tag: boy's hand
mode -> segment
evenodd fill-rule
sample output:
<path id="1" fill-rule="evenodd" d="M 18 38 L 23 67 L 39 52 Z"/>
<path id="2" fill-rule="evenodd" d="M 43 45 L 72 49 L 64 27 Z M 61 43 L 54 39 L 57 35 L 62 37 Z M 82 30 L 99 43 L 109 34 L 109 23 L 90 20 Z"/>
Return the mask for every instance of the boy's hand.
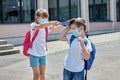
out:
<path id="1" fill-rule="evenodd" d="M 78 40 L 81 44 L 81 46 L 84 46 L 84 39 L 82 37 L 78 37 Z"/>
<path id="2" fill-rule="evenodd" d="M 83 30 L 81 30 L 81 34 L 80 37 L 84 38 L 85 34 Z"/>

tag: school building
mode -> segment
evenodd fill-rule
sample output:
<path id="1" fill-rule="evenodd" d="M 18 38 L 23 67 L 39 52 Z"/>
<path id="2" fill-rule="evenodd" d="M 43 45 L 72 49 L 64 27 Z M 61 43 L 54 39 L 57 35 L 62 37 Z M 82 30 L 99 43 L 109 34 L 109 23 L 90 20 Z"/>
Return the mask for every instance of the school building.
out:
<path id="1" fill-rule="evenodd" d="M 50 16 L 49 20 L 54 20 L 65 21 L 72 18 L 81 17 L 85 18 L 87 22 L 87 27 L 88 31 L 92 31 L 111 30 L 120 30 L 120 0 L 0 0 L 0 39 L 5 39 L 12 43 L 17 44 L 19 44 L 23 42 L 23 38 L 24 38 L 26 31 L 28 31 L 30 27 L 30 23 L 34 21 L 34 17 L 35 11 L 39 8 L 43 8 L 48 9 Z M 58 33 L 59 35 L 60 31 L 55 31 L 57 32 L 52 32 L 51 31 L 49 39 L 54 39 L 58 38 Z"/>

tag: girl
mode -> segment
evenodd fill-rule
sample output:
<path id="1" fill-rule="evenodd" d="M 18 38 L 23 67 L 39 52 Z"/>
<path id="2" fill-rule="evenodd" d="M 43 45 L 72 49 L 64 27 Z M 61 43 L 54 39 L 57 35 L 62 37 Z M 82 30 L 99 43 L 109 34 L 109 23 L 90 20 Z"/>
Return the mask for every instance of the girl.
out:
<path id="1" fill-rule="evenodd" d="M 47 39 L 46 34 L 48 35 L 48 34 L 47 32 L 51 30 L 56 30 L 61 28 L 61 27 L 59 28 L 59 26 L 56 26 L 60 24 L 58 21 L 54 21 L 48 22 L 48 18 L 49 16 L 47 10 L 43 9 L 39 9 L 36 11 L 35 18 L 35 22 L 31 23 L 31 31 L 30 29 L 31 33 L 31 40 L 36 30 L 39 30 L 39 32 L 33 43 L 32 48 L 29 49 L 28 52 L 30 55 L 30 66 L 32 67 L 33 73 L 33 80 L 45 80 L 45 75 L 46 59 L 46 37 Z M 52 27 L 48 27 L 50 26 L 52 25 Z"/>

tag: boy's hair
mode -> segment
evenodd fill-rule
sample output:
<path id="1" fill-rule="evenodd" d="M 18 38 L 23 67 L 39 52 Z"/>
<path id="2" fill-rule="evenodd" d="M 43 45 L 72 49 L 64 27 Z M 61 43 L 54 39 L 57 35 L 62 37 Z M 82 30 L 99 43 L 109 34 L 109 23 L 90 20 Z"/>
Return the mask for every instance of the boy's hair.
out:
<path id="1" fill-rule="evenodd" d="M 86 23 L 85 19 L 81 18 L 77 18 L 75 21 L 76 26 L 78 27 L 83 26 L 84 27 L 84 31 L 86 31 Z"/>
<path id="2" fill-rule="evenodd" d="M 41 17 L 45 17 L 48 18 L 49 16 L 48 11 L 45 9 L 38 9 L 35 14 L 35 16 Z"/>
<path id="3" fill-rule="evenodd" d="M 70 19 L 69 26 L 70 26 L 75 23 L 76 18 L 72 18 L 74 19 Z"/>

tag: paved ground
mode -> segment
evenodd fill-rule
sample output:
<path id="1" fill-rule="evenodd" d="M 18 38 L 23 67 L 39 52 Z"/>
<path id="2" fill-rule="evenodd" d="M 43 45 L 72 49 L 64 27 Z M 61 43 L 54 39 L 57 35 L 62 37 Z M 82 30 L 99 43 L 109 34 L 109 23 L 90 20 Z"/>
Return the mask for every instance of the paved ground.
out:
<path id="1" fill-rule="evenodd" d="M 95 61 L 93 66 L 91 70 L 88 74 L 88 80 L 120 80 L 120 68 L 119 70 L 120 64 L 120 39 L 119 35 L 120 33 L 114 33 L 110 34 L 107 34 L 103 35 L 95 36 L 90 37 L 96 45 L 97 49 L 97 53 Z M 32 71 L 30 67 L 29 66 L 29 59 L 25 57 L 21 54 L 16 54 L 12 55 L 0 56 L 0 80 L 32 80 Z M 49 50 L 47 58 L 47 63 L 48 61 L 46 75 L 46 80 L 62 80 L 63 63 L 64 61 L 65 55 L 66 57 L 68 47 L 66 42 L 55 41 L 47 43 L 49 44 Z M 19 46 L 15 48 L 17 48 L 21 50 L 22 52 L 22 48 L 23 47 Z M 107 35 L 107 37 L 105 36 Z"/>

